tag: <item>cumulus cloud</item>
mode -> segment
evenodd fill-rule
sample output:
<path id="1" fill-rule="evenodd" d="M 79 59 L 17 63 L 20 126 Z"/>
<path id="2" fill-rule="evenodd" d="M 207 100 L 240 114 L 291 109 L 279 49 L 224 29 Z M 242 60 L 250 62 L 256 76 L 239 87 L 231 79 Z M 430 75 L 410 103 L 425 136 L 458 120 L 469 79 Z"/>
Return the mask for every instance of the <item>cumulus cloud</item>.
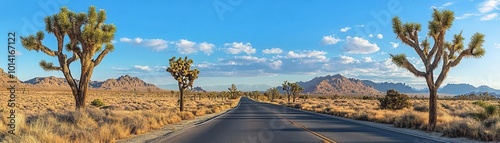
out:
<path id="1" fill-rule="evenodd" d="M 283 63 L 281 60 L 274 60 L 276 61 L 272 61 L 270 64 L 270 67 L 275 70 L 276 70 L 280 69 Z"/>
<path id="2" fill-rule="evenodd" d="M 377 34 L 377 38 L 382 39 L 383 39 L 383 35 L 381 34 Z"/>
<path id="3" fill-rule="evenodd" d="M 341 28 L 340 31 L 342 32 L 346 32 L 352 28 L 350 27 L 343 27 L 345 28 Z"/>
<path id="4" fill-rule="evenodd" d="M 119 39 L 120 42 L 129 43 L 138 46 L 143 46 L 151 49 L 155 51 L 160 51 L 165 49 L 168 48 L 168 41 L 161 39 L 143 39 L 138 37 L 133 39 L 128 38 L 124 37 Z"/>
<path id="5" fill-rule="evenodd" d="M 353 63 L 356 61 L 355 58 L 347 56 L 341 55 L 340 57 L 340 61 L 342 64 L 346 64 Z"/>
<path id="6" fill-rule="evenodd" d="M 498 43 L 494 43 L 494 45 L 496 48 L 500 48 L 500 44 Z"/>
<path id="7" fill-rule="evenodd" d="M 265 49 L 262 51 L 264 55 L 265 54 L 281 54 L 283 51 L 279 48 L 273 48 L 269 49 Z"/>
<path id="8" fill-rule="evenodd" d="M 209 55 L 213 53 L 213 50 L 215 46 L 214 44 L 205 42 L 200 43 L 198 44 L 198 48 L 207 55 Z"/>
<path id="9" fill-rule="evenodd" d="M 146 71 L 152 71 L 152 69 L 148 66 L 135 65 L 134 68 L 139 70 Z"/>
<path id="10" fill-rule="evenodd" d="M 400 44 L 399 43 L 391 42 L 390 43 L 392 47 L 393 48 L 397 48 Z"/>
<path id="11" fill-rule="evenodd" d="M 197 51 L 196 47 L 195 49 L 196 42 L 194 42 L 184 39 L 182 39 L 175 43 L 175 44 L 178 49 L 178 52 L 182 54 L 187 54 L 196 53 Z"/>
<path id="12" fill-rule="evenodd" d="M 343 47 L 343 49 L 346 53 L 357 54 L 368 54 L 376 52 L 380 50 L 380 49 L 376 44 L 372 43 L 371 43 L 367 40 L 363 38 L 357 37 L 352 37 L 348 36 L 346 39 L 346 43 Z"/>
<path id="13" fill-rule="evenodd" d="M 310 51 L 302 51 L 298 52 L 290 51 L 287 53 L 286 58 L 297 59 L 303 60 L 301 61 L 308 63 L 313 62 L 324 62 L 328 61 L 328 58 L 324 55 L 326 55 L 326 52 L 324 51 L 319 51 L 314 50 Z"/>
<path id="14" fill-rule="evenodd" d="M 126 68 L 114 67 L 110 67 L 114 70 L 119 71 L 128 71 L 131 69 Z"/>
<path id="15" fill-rule="evenodd" d="M 480 20 L 483 21 L 487 21 L 495 19 L 498 15 L 497 13 L 492 13 L 490 14 L 489 14 L 482 16 Z"/>
<path id="16" fill-rule="evenodd" d="M 371 38 L 375 36 L 373 34 L 369 34 L 370 39 Z"/>
<path id="17" fill-rule="evenodd" d="M 226 51 L 231 54 L 237 54 L 241 53 L 252 54 L 256 53 L 256 49 L 252 47 L 253 46 L 249 43 L 235 42 L 231 43 L 227 43 L 223 45 L 226 47 Z"/>
<path id="18" fill-rule="evenodd" d="M 332 45 L 337 43 L 341 41 L 342 40 L 336 37 L 333 36 L 335 35 L 326 35 L 328 36 L 324 36 L 321 41 L 322 45 Z"/>
<path id="19" fill-rule="evenodd" d="M 363 57 L 363 62 L 368 63 L 373 62 L 373 59 L 370 57 Z"/>

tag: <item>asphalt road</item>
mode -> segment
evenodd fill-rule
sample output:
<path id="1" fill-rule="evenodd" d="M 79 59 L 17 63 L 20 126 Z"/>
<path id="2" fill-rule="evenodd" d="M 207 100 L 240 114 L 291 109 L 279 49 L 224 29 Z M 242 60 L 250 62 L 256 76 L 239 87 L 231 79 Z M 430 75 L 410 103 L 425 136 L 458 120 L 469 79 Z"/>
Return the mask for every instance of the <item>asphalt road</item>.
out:
<path id="1" fill-rule="evenodd" d="M 403 143 L 429 143 L 435 141 L 381 129 L 342 120 L 284 107 L 278 105 L 256 102 L 247 98 L 241 98 L 239 106 L 225 114 L 207 122 L 197 125 L 192 128 L 166 135 L 155 140 L 153 142 L 164 143 L 244 143 L 299 143 L 322 142 L 337 142 L 341 143 L 348 142 L 369 142 L 392 143 L 400 142 Z"/>

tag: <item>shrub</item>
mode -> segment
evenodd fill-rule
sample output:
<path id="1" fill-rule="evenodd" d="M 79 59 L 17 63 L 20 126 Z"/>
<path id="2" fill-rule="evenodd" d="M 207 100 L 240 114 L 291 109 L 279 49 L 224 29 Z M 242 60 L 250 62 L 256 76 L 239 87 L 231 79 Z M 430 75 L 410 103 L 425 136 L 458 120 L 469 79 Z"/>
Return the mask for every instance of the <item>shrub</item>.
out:
<path id="1" fill-rule="evenodd" d="M 490 116 L 495 115 L 497 114 L 499 110 L 498 111 L 498 106 L 494 105 L 488 105 L 484 106 L 484 108 L 486 112 L 487 115 Z"/>
<path id="2" fill-rule="evenodd" d="M 412 106 L 411 105 L 411 104 L 409 96 L 405 95 L 406 94 L 401 94 L 395 90 L 391 89 L 392 90 L 388 90 L 386 96 L 383 98 L 381 98 L 379 99 L 380 103 L 380 108 L 383 109 L 398 110 Z"/>
<path id="3" fill-rule="evenodd" d="M 471 104 L 477 105 L 483 107 L 485 107 L 487 105 L 484 101 L 478 100 L 479 101 L 475 101 Z"/>
<path id="4" fill-rule="evenodd" d="M 99 99 L 94 99 L 91 103 L 91 105 L 96 107 L 100 107 L 105 105 L 104 102 Z"/>
<path id="5" fill-rule="evenodd" d="M 418 129 L 422 126 L 426 124 L 425 120 L 426 120 L 425 118 L 416 114 L 412 112 L 406 112 L 401 116 L 396 118 L 393 124 L 397 127 L 403 128 L 407 128 Z"/>

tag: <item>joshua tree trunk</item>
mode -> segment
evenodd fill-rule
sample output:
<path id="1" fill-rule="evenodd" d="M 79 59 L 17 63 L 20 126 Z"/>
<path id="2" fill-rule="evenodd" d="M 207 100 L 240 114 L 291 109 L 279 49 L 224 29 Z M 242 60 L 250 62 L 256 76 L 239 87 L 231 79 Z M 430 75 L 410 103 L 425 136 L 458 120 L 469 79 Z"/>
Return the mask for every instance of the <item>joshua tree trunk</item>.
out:
<path id="1" fill-rule="evenodd" d="M 437 122 L 437 89 L 433 88 L 434 89 L 430 89 L 429 107 L 429 124 L 428 128 L 431 130 L 434 130 Z"/>
<path id="2" fill-rule="evenodd" d="M 185 111 L 183 110 L 184 108 L 183 100 L 184 102 L 183 93 L 184 93 L 182 87 L 181 83 L 178 83 L 179 87 L 179 97 L 180 111 Z"/>

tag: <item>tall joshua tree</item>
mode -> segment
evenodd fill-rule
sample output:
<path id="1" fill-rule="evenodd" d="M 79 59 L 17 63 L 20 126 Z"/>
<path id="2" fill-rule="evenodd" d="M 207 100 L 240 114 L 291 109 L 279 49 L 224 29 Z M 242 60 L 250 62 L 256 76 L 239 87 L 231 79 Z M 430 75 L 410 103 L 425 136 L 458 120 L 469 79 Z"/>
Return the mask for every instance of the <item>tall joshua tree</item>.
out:
<path id="1" fill-rule="evenodd" d="M 30 51 L 34 50 L 38 52 L 40 51 L 52 57 L 57 57 L 59 65 L 54 65 L 53 63 L 43 60 L 38 64 L 46 71 L 61 71 L 66 79 L 70 87 L 76 102 L 76 109 L 78 110 L 85 107 L 85 101 L 90 79 L 93 73 L 94 68 L 101 63 L 102 60 L 108 53 L 113 51 L 114 47 L 111 41 L 114 39 L 116 28 L 113 24 L 105 24 L 106 16 L 105 10 L 96 11 L 95 7 L 91 6 L 86 13 L 77 13 L 69 10 L 65 7 L 60 8 L 60 12 L 51 16 L 45 17 L 45 31 L 50 34 L 54 35 L 57 42 L 57 50 L 53 50 L 42 43 L 45 36 L 43 31 L 36 32 L 36 35 L 30 35 L 26 37 L 21 37 L 23 47 Z M 75 80 L 69 65 L 78 60 L 79 60 L 81 65 L 81 70 L 79 78 L 79 81 Z M 66 38 L 70 38 L 68 42 L 65 42 Z M 71 56 L 66 55 L 71 53 Z"/>
<path id="2" fill-rule="evenodd" d="M 187 55 L 184 59 L 180 57 L 177 60 L 176 57 L 172 57 L 169 61 L 169 65 L 171 65 L 165 70 L 170 73 L 175 80 L 177 80 L 179 89 L 179 98 L 180 111 L 184 111 L 184 93 L 188 87 L 192 87 L 195 80 L 198 78 L 199 70 L 195 69 L 191 70 L 191 65 L 194 61 L 192 59 L 188 59 Z"/>
<path id="3" fill-rule="evenodd" d="M 293 98 L 293 102 L 295 102 L 297 95 L 304 90 L 304 88 L 300 86 L 300 85 L 296 83 L 292 83 L 291 85 L 290 83 L 290 91 L 292 92 Z"/>
<path id="4" fill-rule="evenodd" d="M 228 88 L 229 92 L 230 94 L 231 92 L 231 98 L 234 98 L 235 97 L 234 94 L 237 93 L 237 88 L 235 84 L 232 84 L 230 88 Z"/>
<path id="5" fill-rule="evenodd" d="M 290 98 L 291 94 L 290 96 L 291 87 L 291 83 L 287 81 L 284 81 L 283 85 L 282 83 L 282 88 L 285 92 L 287 96 L 288 102 L 290 102 Z"/>
<path id="6" fill-rule="evenodd" d="M 408 23 L 402 24 L 398 16 L 392 19 L 393 31 L 402 42 L 414 49 L 424 64 L 425 70 L 418 70 L 413 64 L 409 62 L 405 54 L 391 55 L 392 61 L 398 66 L 408 70 L 417 77 L 421 77 L 425 78 L 430 93 L 429 104 L 429 123 L 428 130 L 434 130 L 437 120 L 436 110 L 437 106 L 437 91 L 451 68 L 457 66 L 463 58 L 480 58 L 485 55 L 485 51 L 482 47 L 484 40 L 484 35 L 480 33 L 476 33 L 472 36 L 467 48 L 465 50 L 463 41 L 462 32 L 454 35 L 452 41 L 445 41 L 445 37 L 447 30 L 451 27 L 454 20 L 454 13 L 448 10 L 438 11 L 435 8 L 428 26 L 429 32 L 424 40 L 420 43 L 418 34 L 421 29 L 421 25 L 417 23 Z M 440 72 L 435 80 L 434 70 L 440 65 L 441 67 Z M 428 38 L 432 38 L 433 42 L 432 48 Z"/>

